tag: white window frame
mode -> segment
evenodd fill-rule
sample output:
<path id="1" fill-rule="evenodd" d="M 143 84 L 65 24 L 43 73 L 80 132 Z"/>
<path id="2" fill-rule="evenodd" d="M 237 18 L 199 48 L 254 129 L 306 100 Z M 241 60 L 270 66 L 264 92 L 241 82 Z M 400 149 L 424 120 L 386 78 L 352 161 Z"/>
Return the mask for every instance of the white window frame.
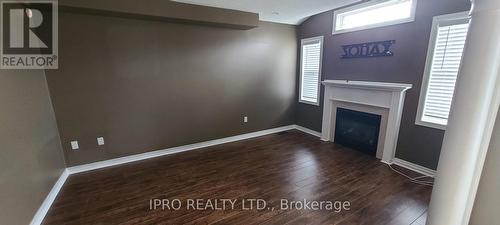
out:
<path id="1" fill-rule="evenodd" d="M 366 8 L 376 6 L 376 5 L 383 4 L 392 0 L 374 0 L 359 4 L 337 10 L 334 11 L 333 22 L 333 26 L 332 33 L 333 35 L 338 34 L 369 29 L 386 26 L 399 24 L 404 23 L 413 22 L 415 19 L 415 13 L 417 4 L 417 0 L 412 0 L 412 5 L 411 14 L 409 18 L 407 18 L 378 23 L 352 28 L 343 29 L 337 30 L 337 22 L 339 14 L 349 13 L 350 12 L 354 12 Z"/>
<path id="2" fill-rule="evenodd" d="M 301 40 L 300 55 L 300 71 L 299 92 L 299 102 L 302 103 L 314 105 L 319 106 L 321 98 L 320 93 L 321 87 L 322 69 L 323 49 L 323 45 L 324 37 L 322 36 L 317 36 L 315 37 L 303 39 Z M 302 100 L 302 89 L 303 71 L 302 66 L 303 68 L 303 46 L 306 44 L 313 42 L 318 42 L 319 40 L 320 46 L 320 58 L 318 76 L 318 81 L 317 98 L 317 102 Z"/>
<path id="3" fill-rule="evenodd" d="M 434 123 L 427 121 L 422 120 L 424 108 L 430 76 L 436 41 L 437 34 L 440 25 L 452 22 L 456 23 L 456 21 L 465 20 L 463 21 L 470 20 L 469 12 L 465 11 L 466 12 L 462 12 L 437 16 L 433 17 L 432 30 L 430 36 L 425 67 L 420 94 L 415 124 L 428 127 L 442 130 L 446 130 L 446 126 L 438 123 Z"/>

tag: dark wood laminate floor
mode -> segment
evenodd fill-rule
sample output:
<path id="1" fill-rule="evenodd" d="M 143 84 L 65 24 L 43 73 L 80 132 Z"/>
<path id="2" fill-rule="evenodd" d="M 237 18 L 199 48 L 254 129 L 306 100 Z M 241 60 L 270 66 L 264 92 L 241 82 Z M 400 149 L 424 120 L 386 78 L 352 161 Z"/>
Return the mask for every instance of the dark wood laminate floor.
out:
<path id="1" fill-rule="evenodd" d="M 430 187 L 414 184 L 394 172 L 374 158 L 334 144 L 323 142 L 312 136 L 295 130 L 281 133 L 138 162 L 70 176 L 44 221 L 44 225 L 61 224 L 259 224 L 369 224 L 424 225 L 431 191 Z M 327 210 L 280 210 L 280 199 L 297 200 L 310 200 L 349 201 L 351 205 L 350 210 L 337 213 Z M 202 211 L 185 209 L 187 199 L 237 199 L 235 210 L 206 210 Z M 181 199 L 184 205 L 182 210 L 150 210 L 150 200 L 155 198 L 164 199 Z M 253 198 L 264 199 L 270 209 L 258 210 L 242 210 L 240 200 Z"/>

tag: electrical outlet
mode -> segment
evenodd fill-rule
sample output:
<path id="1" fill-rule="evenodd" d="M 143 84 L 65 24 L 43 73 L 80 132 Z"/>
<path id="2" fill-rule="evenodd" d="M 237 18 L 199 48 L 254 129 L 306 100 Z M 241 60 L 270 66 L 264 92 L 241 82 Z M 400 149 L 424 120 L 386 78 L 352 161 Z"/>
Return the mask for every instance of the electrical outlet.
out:
<path id="1" fill-rule="evenodd" d="M 80 148 L 79 147 L 78 141 L 71 141 L 70 144 L 71 142 L 71 146 L 72 150 L 76 150 Z"/>
<path id="2" fill-rule="evenodd" d="M 244 116 L 244 123 L 247 123 L 248 121 L 248 117 L 246 116 Z"/>
<path id="3" fill-rule="evenodd" d="M 104 138 L 102 137 L 98 137 L 97 139 L 97 143 L 100 147 L 101 146 L 105 144 L 104 142 Z"/>

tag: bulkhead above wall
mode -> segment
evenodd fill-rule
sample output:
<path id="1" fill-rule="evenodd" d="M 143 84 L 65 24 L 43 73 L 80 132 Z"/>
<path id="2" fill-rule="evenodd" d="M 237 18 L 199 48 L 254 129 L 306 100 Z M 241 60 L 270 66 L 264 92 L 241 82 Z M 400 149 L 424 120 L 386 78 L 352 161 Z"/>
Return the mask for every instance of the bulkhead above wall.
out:
<path id="1" fill-rule="evenodd" d="M 162 0 L 148 0 L 144 1 L 126 0 L 121 0 L 118 5 L 116 1 L 110 0 L 59 0 L 59 9 L 63 12 L 67 12 L 93 14 L 99 15 L 152 20 L 188 24 L 204 25 L 211 26 L 244 30 L 258 27 L 259 19 L 259 15 L 255 13 L 211 7 L 188 4 Z"/>

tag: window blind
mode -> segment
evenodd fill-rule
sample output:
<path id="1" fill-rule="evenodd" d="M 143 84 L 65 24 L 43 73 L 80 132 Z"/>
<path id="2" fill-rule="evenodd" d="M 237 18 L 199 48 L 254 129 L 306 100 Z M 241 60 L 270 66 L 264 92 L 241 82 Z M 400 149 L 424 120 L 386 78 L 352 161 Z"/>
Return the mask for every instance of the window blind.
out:
<path id="1" fill-rule="evenodd" d="M 318 103 L 319 87 L 320 72 L 321 60 L 321 54 L 322 42 L 320 38 L 316 40 L 309 41 L 307 42 L 303 42 L 302 46 L 301 79 L 301 93 L 300 100 L 306 102 L 314 103 Z"/>
<path id="2" fill-rule="evenodd" d="M 469 25 L 469 23 L 462 23 L 460 24 L 456 24 L 443 26 L 439 26 L 435 42 L 434 50 L 428 83 L 422 118 L 423 121 L 446 125 L 448 119 L 456 82 L 459 70 Z"/>

